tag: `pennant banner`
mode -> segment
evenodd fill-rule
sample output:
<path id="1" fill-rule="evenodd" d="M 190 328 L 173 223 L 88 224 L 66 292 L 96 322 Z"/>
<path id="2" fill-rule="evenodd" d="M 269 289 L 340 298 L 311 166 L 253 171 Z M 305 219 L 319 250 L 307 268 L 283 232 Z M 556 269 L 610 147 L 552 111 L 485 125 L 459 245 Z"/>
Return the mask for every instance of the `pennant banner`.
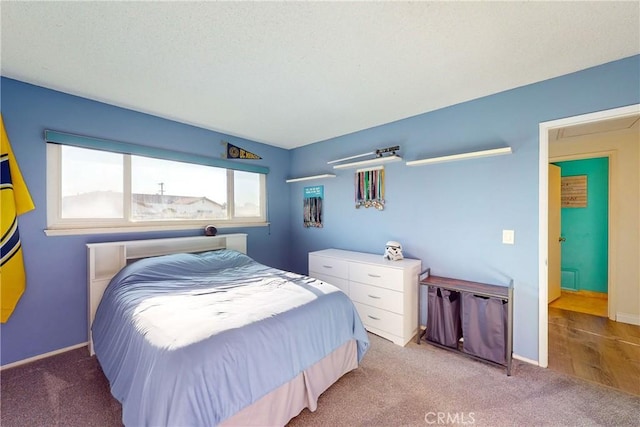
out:
<path id="1" fill-rule="evenodd" d="M 26 276 L 24 267 L 22 250 L 18 228 L 18 215 L 34 209 L 34 205 L 11 149 L 10 143 L 5 130 L 1 114 L 0 115 L 1 140 L 0 151 L 0 203 L 2 207 L 0 215 L 1 254 L 0 271 L 0 293 L 1 311 L 0 322 L 5 323 L 11 315 L 26 287 Z"/>
<path id="2" fill-rule="evenodd" d="M 224 158 L 237 159 L 262 159 L 261 157 L 253 153 L 236 146 L 225 141 L 222 141 L 222 144 L 226 146 L 225 152 L 223 155 Z"/>

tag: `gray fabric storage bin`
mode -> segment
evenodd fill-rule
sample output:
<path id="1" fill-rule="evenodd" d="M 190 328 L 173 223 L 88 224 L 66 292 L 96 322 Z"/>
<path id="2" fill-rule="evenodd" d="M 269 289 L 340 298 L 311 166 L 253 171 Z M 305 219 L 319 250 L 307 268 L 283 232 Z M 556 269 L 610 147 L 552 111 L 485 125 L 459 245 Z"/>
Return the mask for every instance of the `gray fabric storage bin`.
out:
<path id="1" fill-rule="evenodd" d="M 462 332 L 460 314 L 460 293 L 437 287 L 429 286 L 428 291 L 427 320 L 427 333 L 426 337 L 428 341 L 434 342 L 448 347 L 457 348 L 459 340 L 462 336 Z"/>
<path id="2" fill-rule="evenodd" d="M 476 295 L 472 293 L 462 292 L 462 312 L 463 348 L 464 352 L 502 364 L 506 364 L 507 321 L 508 305 L 501 299 Z"/>

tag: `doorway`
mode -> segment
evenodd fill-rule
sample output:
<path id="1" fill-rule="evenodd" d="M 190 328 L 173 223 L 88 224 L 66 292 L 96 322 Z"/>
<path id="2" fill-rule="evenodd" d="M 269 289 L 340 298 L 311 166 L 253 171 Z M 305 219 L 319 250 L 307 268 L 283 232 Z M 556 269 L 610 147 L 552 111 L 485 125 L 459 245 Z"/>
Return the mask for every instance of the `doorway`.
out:
<path id="1" fill-rule="evenodd" d="M 640 175 L 638 171 L 640 164 L 640 135 L 638 124 L 640 120 L 640 105 L 541 124 L 540 149 L 545 155 L 540 157 L 540 193 L 550 193 L 550 189 L 541 187 L 544 179 L 551 180 L 548 162 L 571 165 L 572 160 L 605 157 L 609 164 L 609 182 L 608 249 L 609 257 L 607 290 L 611 297 L 606 305 L 608 318 L 553 307 L 553 303 L 543 309 L 540 303 L 540 365 L 577 377 L 596 382 L 640 396 L 640 368 L 635 357 L 638 347 L 637 338 L 640 334 L 640 309 L 634 301 L 640 301 L 640 282 L 637 265 L 640 258 L 640 243 L 636 230 L 640 229 Z M 550 247 L 553 243 L 550 216 L 541 215 L 540 271 L 543 271 L 543 261 L 552 267 Z M 541 274 L 541 297 L 551 297 L 550 278 Z M 546 224 L 547 248 L 543 246 L 544 235 L 542 231 Z M 581 139 L 579 135 L 592 135 Z M 540 205 L 544 204 L 541 194 Z M 547 210 L 552 205 L 548 201 Z"/>
<path id="2" fill-rule="evenodd" d="M 609 125 L 624 126 L 626 122 L 636 127 L 640 113 L 640 105 L 625 107 L 547 122 L 540 124 L 539 167 L 539 294 L 538 298 L 539 306 L 539 351 L 538 364 L 543 367 L 548 367 L 548 270 L 547 266 L 548 258 L 548 172 L 550 135 L 563 132 L 567 129 L 577 129 L 581 126 L 596 131 L 605 132 Z M 609 229 L 609 245 L 610 249 L 609 266 L 609 299 L 608 304 L 610 316 L 617 316 L 616 320 L 634 324 L 640 324 L 636 313 L 618 312 L 617 307 L 616 287 L 618 270 L 618 257 L 631 257 L 636 267 L 640 259 L 637 246 L 637 236 L 633 252 L 620 254 L 618 250 L 617 239 L 617 228 L 621 225 L 617 224 L 613 231 Z M 616 155 L 609 157 L 611 161 L 610 171 L 616 171 Z M 617 202 L 615 193 L 610 195 L 610 204 L 615 207 Z M 637 202 L 640 195 L 636 188 L 636 193 L 632 195 Z M 591 156 L 608 153 L 590 152 Z M 637 270 L 631 273 L 637 276 Z M 634 230 L 638 228 L 636 222 Z M 637 221 L 637 205 L 636 216 Z"/>
<path id="3" fill-rule="evenodd" d="M 548 268 L 549 274 L 548 285 L 549 307 L 579 312 L 608 318 L 608 277 L 609 251 L 608 236 L 610 211 L 609 200 L 610 187 L 609 172 L 609 156 L 562 160 L 550 159 L 549 170 L 549 233 Z"/>

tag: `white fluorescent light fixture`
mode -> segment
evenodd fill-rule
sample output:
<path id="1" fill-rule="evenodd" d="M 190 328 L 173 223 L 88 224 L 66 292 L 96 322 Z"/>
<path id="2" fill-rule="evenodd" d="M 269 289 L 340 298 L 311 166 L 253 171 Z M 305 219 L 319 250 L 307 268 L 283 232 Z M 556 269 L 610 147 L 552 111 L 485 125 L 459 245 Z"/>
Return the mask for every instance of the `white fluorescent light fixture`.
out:
<path id="1" fill-rule="evenodd" d="M 462 160 L 476 158 L 511 154 L 512 152 L 511 147 L 506 147 L 502 148 L 499 148 L 451 155 L 444 156 L 411 161 L 406 162 L 406 166 L 416 166 L 429 164 Z"/>
<path id="2" fill-rule="evenodd" d="M 377 165 L 384 163 L 395 162 L 403 160 L 400 156 L 394 155 L 384 157 L 378 157 L 373 159 L 358 161 L 357 162 L 345 163 L 333 166 L 334 169 L 344 169 L 362 167 Z"/>
<path id="3" fill-rule="evenodd" d="M 336 177 L 336 175 L 334 174 L 320 174 L 322 175 L 317 175 L 288 179 L 287 178 L 286 183 L 290 183 L 303 181 L 316 179 L 331 178 Z"/>

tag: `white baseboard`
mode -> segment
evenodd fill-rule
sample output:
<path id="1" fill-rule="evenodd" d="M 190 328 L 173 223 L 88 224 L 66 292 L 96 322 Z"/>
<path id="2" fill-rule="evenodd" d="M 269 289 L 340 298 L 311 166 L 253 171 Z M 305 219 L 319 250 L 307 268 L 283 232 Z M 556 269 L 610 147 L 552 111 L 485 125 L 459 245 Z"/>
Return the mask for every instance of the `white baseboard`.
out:
<path id="1" fill-rule="evenodd" d="M 513 354 L 513 358 L 536 366 L 540 366 L 539 365 L 538 361 L 527 358 L 516 354 Z"/>
<path id="2" fill-rule="evenodd" d="M 619 322 L 636 325 L 640 325 L 640 315 L 636 314 L 633 314 L 617 312 L 615 321 Z"/>
<path id="3" fill-rule="evenodd" d="M 0 366 L 0 371 L 29 363 L 46 358 L 59 354 L 87 346 L 89 344 L 86 342 L 75 345 L 39 355 L 25 359 Z"/>

